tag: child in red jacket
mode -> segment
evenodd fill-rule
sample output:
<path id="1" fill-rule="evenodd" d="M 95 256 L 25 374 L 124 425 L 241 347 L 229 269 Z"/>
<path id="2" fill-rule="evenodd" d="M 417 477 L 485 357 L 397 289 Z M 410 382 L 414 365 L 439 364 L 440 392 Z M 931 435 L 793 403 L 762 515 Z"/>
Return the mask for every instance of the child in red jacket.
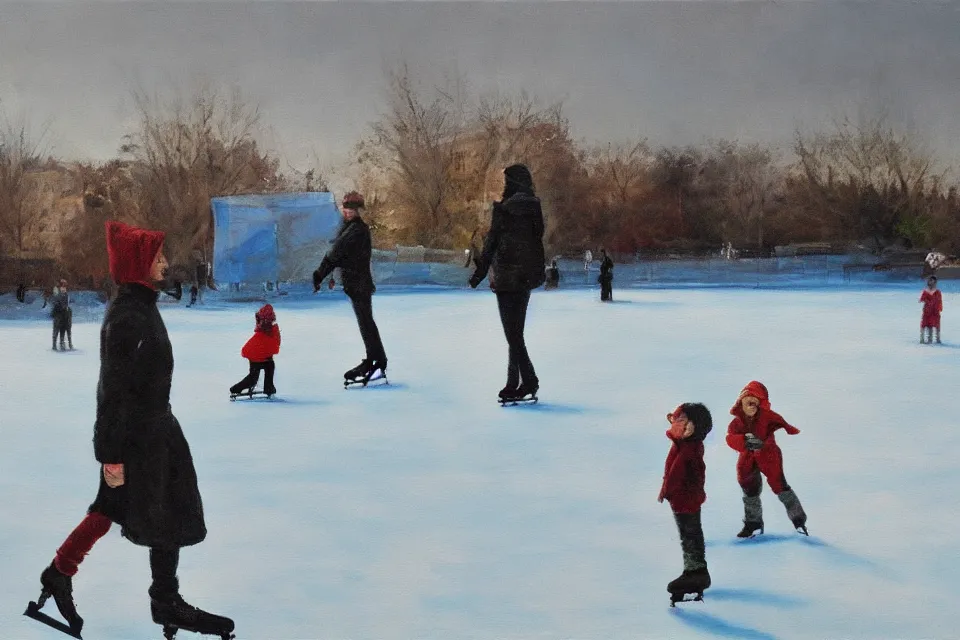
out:
<path id="1" fill-rule="evenodd" d="M 276 323 L 276 316 L 272 305 L 266 303 L 255 315 L 256 324 L 254 334 L 242 347 L 241 356 L 251 361 L 248 375 L 242 380 L 229 389 L 232 396 L 241 395 L 245 392 L 251 392 L 259 380 L 261 370 L 265 372 L 265 378 L 263 391 L 268 397 L 277 393 L 274 384 L 275 364 L 273 358 L 280 350 L 281 339 L 279 327 Z"/>
<path id="2" fill-rule="evenodd" d="M 787 483 L 783 469 L 782 453 L 775 440 L 774 432 L 781 428 L 791 435 L 799 434 L 800 430 L 787 423 L 783 417 L 771 410 L 767 388 L 759 381 L 751 381 L 741 390 L 736 403 L 729 412 L 735 417 L 729 424 L 726 443 L 739 453 L 736 469 L 738 481 L 742 489 L 745 512 L 744 527 L 737 536 L 743 538 L 751 537 L 758 528 L 762 534 L 764 529 L 760 496 L 762 485 L 761 474 L 765 476 L 770 487 L 786 508 L 788 516 L 796 528 L 806 534 L 806 515 L 796 494 Z"/>
<path id="3" fill-rule="evenodd" d="M 940 316 L 943 309 L 942 296 L 941 291 L 937 289 L 937 276 L 931 275 L 927 281 L 927 287 L 922 293 L 918 301 L 923 304 L 921 323 L 921 334 L 920 343 L 924 344 L 924 331 L 926 328 L 927 336 L 926 343 L 932 343 L 932 333 L 935 328 L 936 332 L 936 343 L 941 345 L 940 334 Z"/>
<path id="4" fill-rule="evenodd" d="M 680 536 L 684 569 L 680 576 L 668 584 L 667 589 L 672 595 L 671 603 L 682 601 L 684 594 L 697 593 L 697 599 L 702 599 L 702 593 L 711 583 L 705 556 L 705 542 L 701 522 L 701 505 L 706 501 L 705 486 L 704 439 L 712 428 L 712 418 L 708 409 L 701 403 L 684 403 L 666 416 L 672 427 L 665 433 L 672 442 L 666 461 L 663 482 L 658 499 L 661 503 L 665 499 L 670 503 Z"/>

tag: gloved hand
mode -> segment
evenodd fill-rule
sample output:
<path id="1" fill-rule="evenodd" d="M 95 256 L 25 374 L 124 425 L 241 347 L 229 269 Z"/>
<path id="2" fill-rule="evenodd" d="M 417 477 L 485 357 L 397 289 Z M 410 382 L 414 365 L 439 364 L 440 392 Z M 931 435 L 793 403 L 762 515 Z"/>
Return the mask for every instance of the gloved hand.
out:
<path id="1" fill-rule="evenodd" d="M 319 291 L 321 287 L 322 280 L 320 276 L 320 271 L 318 269 L 313 272 L 313 284 L 315 293 Z"/>
<path id="2" fill-rule="evenodd" d="M 747 450 L 752 451 L 757 451 L 762 449 L 764 442 L 758 437 L 751 433 L 747 433 L 745 436 L 745 442 Z"/>
<path id="3" fill-rule="evenodd" d="M 475 289 L 480 284 L 481 280 L 475 273 L 474 275 L 470 277 L 469 281 L 469 285 L 473 288 Z"/>

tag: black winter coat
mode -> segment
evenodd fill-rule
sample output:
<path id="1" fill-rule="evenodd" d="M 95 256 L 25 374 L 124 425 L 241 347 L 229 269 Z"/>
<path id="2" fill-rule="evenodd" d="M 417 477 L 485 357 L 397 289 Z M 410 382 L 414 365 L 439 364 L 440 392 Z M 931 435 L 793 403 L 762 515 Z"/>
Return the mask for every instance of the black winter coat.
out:
<path id="1" fill-rule="evenodd" d="M 168 548 L 188 546 L 201 542 L 206 536 L 202 503 L 191 453 L 179 423 L 171 410 L 169 399 L 174 363 L 171 343 L 157 305 L 158 292 L 140 284 L 124 284 L 106 312 L 101 330 L 100 375 L 97 391 L 97 413 L 94 431 L 94 452 L 98 463 L 124 463 L 125 485 L 110 489 L 101 476 L 99 494 L 90 509 L 102 513 L 121 525 L 123 536 L 137 545 Z"/>
<path id="2" fill-rule="evenodd" d="M 488 269 L 493 268 L 492 288 L 497 292 L 516 292 L 527 291 L 540 287 L 545 281 L 545 256 L 543 244 L 544 224 L 540 200 L 536 196 L 520 192 L 501 202 L 494 203 L 491 224 L 474 275 L 475 280 L 482 280 L 487 274 Z"/>
<path id="3" fill-rule="evenodd" d="M 376 290 L 371 273 L 371 261 L 372 247 L 369 226 L 357 215 L 350 221 L 345 221 L 338 232 L 332 246 L 313 275 L 315 286 L 321 283 L 336 267 L 341 269 L 344 290 L 347 295 L 355 295 L 372 294 Z"/>

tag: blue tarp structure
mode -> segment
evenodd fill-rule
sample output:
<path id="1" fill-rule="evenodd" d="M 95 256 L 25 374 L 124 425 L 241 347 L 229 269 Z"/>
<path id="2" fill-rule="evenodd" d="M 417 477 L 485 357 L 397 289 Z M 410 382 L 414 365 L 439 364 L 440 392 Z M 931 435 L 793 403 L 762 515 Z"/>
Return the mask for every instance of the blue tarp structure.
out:
<path id="1" fill-rule="evenodd" d="M 213 198 L 211 202 L 215 224 L 213 276 L 220 283 L 254 283 L 307 280 L 318 265 L 341 223 L 341 216 L 331 192 L 306 192 L 298 193 L 245 195 Z"/>

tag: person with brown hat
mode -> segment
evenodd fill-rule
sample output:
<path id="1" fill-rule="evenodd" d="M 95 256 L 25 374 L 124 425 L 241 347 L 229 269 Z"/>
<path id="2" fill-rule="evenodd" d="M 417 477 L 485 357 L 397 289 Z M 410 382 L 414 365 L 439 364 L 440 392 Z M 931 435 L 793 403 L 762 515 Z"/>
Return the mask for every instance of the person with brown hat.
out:
<path id="1" fill-rule="evenodd" d="M 371 272 L 372 243 L 369 227 L 360 215 L 364 209 L 364 198 L 359 192 L 351 191 L 344 196 L 342 203 L 342 213 L 344 220 L 330 249 L 324 257 L 320 265 L 313 273 L 314 293 L 318 292 L 323 282 L 336 268 L 340 268 L 344 292 L 351 300 L 366 353 L 360 364 L 344 373 L 345 384 L 358 383 L 365 385 L 370 381 L 386 377 L 387 358 L 372 310 L 372 296 L 376 289 Z M 328 287 L 333 288 L 334 282 L 331 277 Z"/>
<path id="2" fill-rule="evenodd" d="M 496 294 L 502 326 L 509 347 L 507 381 L 499 396 L 501 403 L 534 400 L 540 384 L 524 341 L 525 320 L 532 290 L 544 284 L 546 277 L 543 241 L 544 223 L 540 199 L 535 196 L 531 172 L 523 164 L 514 164 L 504 170 L 504 188 L 501 201 L 493 203 L 491 226 L 486 236 L 482 252 L 476 263 L 476 270 L 469 280 L 470 287 L 476 288 L 492 267 L 493 271 L 491 287 Z"/>

